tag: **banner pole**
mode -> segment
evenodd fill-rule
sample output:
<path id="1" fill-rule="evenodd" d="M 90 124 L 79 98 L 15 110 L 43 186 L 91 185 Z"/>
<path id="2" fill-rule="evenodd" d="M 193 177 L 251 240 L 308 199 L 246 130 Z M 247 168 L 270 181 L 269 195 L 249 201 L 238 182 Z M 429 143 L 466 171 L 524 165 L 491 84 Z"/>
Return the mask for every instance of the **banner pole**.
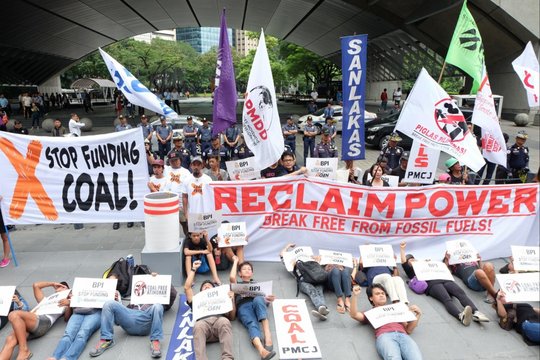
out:
<path id="1" fill-rule="evenodd" d="M 446 61 L 444 61 L 442 66 L 441 70 L 438 80 L 437 84 L 438 83 L 439 85 L 442 79 L 443 74 L 445 69 L 446 63 Z"/>
<path id="2" fill-rule="evenodd" d="M 18 267 L 18 264 L 14 250 L 11 240 L 10 234 L 8 229 L 6 225 L 4 225 L 5 227 L 6 234 L 8 238 L 8 242 L 10 247 L 11 254 L 14 262 L 15 267 Z"/>

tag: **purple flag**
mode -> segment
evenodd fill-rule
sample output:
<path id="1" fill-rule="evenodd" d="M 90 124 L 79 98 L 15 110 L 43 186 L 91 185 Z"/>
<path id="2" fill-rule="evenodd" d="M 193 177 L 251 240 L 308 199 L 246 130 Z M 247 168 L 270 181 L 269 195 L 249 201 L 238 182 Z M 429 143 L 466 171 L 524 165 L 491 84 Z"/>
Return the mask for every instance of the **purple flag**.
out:
<path id="1" fill-rule="evenodd" d="M 213 118 L 213 125 L 212 134 L 216 135 L 236 123 L 236 113 L 237 95 L 234 70 L 233 66 L 231 50 L 229 45 L 227 29 L 225 17 L 225 8 L 221 16 L 220 37 L 217 57 L 214 97 Z"/>

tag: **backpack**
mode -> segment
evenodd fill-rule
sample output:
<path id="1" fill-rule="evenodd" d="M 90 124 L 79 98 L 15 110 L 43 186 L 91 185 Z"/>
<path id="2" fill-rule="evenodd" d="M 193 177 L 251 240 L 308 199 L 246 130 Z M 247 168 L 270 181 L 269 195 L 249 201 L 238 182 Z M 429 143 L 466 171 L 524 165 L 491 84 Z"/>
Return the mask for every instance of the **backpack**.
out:
<path id="1" fill-rule="evenodd" d="M 428 283 L 427 282 L 422 280 L 418 280 L 416 276 L 414 276 L 409 282 L 409 287 L 411 290 L 417 294 L 424 294 L 426 291 L 428 287 Z"/>
<path id="2" fill-rule="evenodd" d="M 115 275 L 118 280 L 116 288 L 123 297 L 127 297 L 131 295 L 131 278 L 133 270 L 129 265 L 127 260 L 121 257 L 112 264 L 103 274 L 103 278 L 107 278 L 111 275 Z"/>
<path id="3" fill-rule="evenodd" d="M 143 275 L 152 274 L 152 272 L 147 265 L 142 264 L 134 266 L 133 270 L 132 275 Z"/>

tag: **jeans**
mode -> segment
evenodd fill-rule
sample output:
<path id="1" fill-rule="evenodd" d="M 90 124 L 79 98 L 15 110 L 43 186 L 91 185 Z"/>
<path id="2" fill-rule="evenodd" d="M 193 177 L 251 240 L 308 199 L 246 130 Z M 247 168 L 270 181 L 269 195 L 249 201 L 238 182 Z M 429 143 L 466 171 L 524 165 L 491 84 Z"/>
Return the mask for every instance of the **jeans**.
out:
<path id="1" fill-rule="evenodd" d="M 535 343 L 540 343 L 540 323 L 534 322 L 530 322 L 527 320 L 522 323 L 521 328 L 522 326 L 522 333 L 526 338 Z"/>
<path id="2" fill-rule="evenodd" d="M 460 303 L 463 307 L 469 306 L 472 308 L 473 312 L 478 310 L 472 301 L 466 294 L 461 287 L 460 287 L 453 281 L 445 281 L 445 282 L 434 284 L 430 286 L 429 291 L 429 296 L 433 297 L 442 303 L 445 307 L 448 313 L 459 320 L 459 314 L 460 312 L 453 300 L 452 296 L 457 298 Z"/>
<path id="3" fill-rule="evenodd" d="M 114 324 L 118 325 L 124 329 L 130 335 L 135 335 L 142 336 L 150 334 L 150 341 L 163 339 L 162 322 L 163 324 L 163 305 L 159 304 L 153 304 L 145 310 L 141 310 L 131 309 L 118 302 L 112 300 L 106 302 L 103 307 L 101 315 L 101 339 L 111 340 L 114 336 Z"/>
<path id="4" fill-rule="evenodd" d="M 329 289 L 333 291 L 338 298 L 343 296 L 350 297 L 351 295 L 351 269 L 347 268 L 340 270 L 337 268 L 333 268 L 328 275 L 327 285 Z"/>
<path id="5" fill-rule="evenodd" d="M 294 154 L 296 153 L 296 139 L 285 139 L 285 141 L 284 141 L 286 146 L 289 146 Z"/>
<path id="6" fill-rule="evenodd" d="M 323 285 L 315 285 L 305 282 L 301 281 L 299 284 L 299 290 L 308 296 L 317 310 L 321 306 L 326 306 L 324 297 L 323 292 Z"/>
<path id="7" fill-rule="evenodd" d="M 68 322 L 63 336 L 57 346 L 53 354 L 54 358 L 58 359 L 77 360 L 85 347 L 90 337 L 93 333 L 99 329 L 101 321 L 101 310 L 99 309 L 93 313 L 84 315 L 85 314 L 72 314 Z"/>
<path id="8" fill-rule="evenodd" d="M 399 332 L 389 332 L 381 335 L 376 339 L 376 346 L 378 354 L 385 360 L 421 360 L 422 356 L 417 344 L 414 341 L 409 335 Z"/>
<path id="9" fill-rule="evenodd" d="M 267 310 L 265 301 L 262 296 L 257 296 L 250 302 L 245 303 L 240 306 L 237 310 L 237 314 L 240 321 L 247 329 L 251 340 L 255 338 L 262 339 L 262 334 L 259 326 L 259 322 L 263 320 L 267 319 Z"/>

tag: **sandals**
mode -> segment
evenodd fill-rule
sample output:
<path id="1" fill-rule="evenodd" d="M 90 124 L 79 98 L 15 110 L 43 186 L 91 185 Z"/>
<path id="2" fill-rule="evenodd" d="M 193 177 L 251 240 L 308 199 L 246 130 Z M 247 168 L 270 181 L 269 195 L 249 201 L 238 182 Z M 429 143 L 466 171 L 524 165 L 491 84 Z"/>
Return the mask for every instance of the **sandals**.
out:
<path id="1" fill-rule="evenodd" d="M 346 310 L 345 306 L 341 304 L 337 304 L 337 312 L 341 314 L 344 314 Z"/>

